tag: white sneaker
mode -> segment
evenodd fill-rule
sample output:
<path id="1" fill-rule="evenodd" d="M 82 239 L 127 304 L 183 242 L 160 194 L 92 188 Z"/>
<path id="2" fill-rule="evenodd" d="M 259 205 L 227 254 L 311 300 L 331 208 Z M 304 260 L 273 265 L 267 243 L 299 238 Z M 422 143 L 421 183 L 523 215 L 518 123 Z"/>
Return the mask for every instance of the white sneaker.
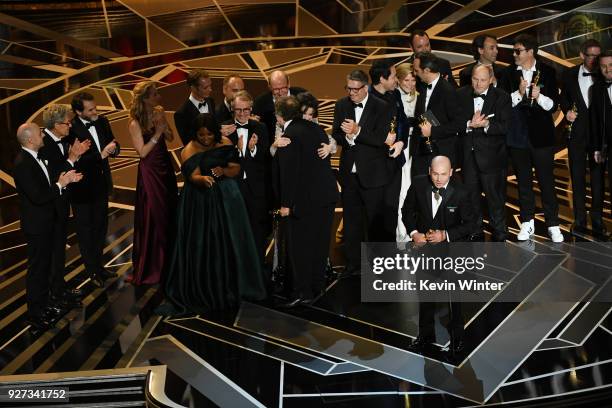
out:
<path id="1" fill-rule="evenodd" d="M 555 227 L 548 227 L 548 234 L 552 242 L 559 243 L 564 241 L 564 237 L 560 230 L 561 229 L 557 226 L 553 226 Z"/>
<path id="2" fill-rule="evenodd" d="M 517 236 L 517 240 L 520 241 L 526 241 L 530 239 L 534 234 L 535 230 L 534 225 L 534 221 L 533 219 L 531 220 L 526 222 L 522 222 L 520 231 Z"/>

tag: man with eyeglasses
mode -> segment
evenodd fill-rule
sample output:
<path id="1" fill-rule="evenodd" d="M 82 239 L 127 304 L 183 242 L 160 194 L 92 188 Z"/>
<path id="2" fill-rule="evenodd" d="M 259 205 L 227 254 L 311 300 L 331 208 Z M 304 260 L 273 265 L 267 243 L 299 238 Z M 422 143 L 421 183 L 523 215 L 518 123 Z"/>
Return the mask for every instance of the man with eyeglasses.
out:
<path id="1" fill-rule="evenodd" d="M 245 90 L 245 85 L 243 79 L 237 74 L 230 74 L 223 79 L 223 90 L 224 98 L 223 102 L 217 106 L 215 113 L 215 117 L 218 123 L 223 123 L 227 121 L 231 121 L 233 117 L 231 104 L 234 96 L 237 93 Z"/>
<path id="2" fill-rule="evenodd" d="M 201 69 L 197 69 L 189 72 L 186 80 L 186 84 L 190 90 L 190 94 L 188 98 L 176 111 L 174 115 L 175 124 L 183 145 L 185 145 L 195 137 L 196 130 L 194 125 L 195 119 L 200 113 L 215 113 L 215 106 L 214 101 L 210 96 L 212 92 L 212 81 L 207 71 Z"/>
<path id="3" fill-rule="evenodd" d="M 384 227 L 384 196 L 385 186 L 390 182 L 390 174 L 388 166 L 388 147 L 385 143 L 387 139 L 392 118 L 392 110 L 384 100 L 368 95 L 368 76 L 362 70 L 354 70 L 347 76 L 345 89 L 349 95 L 338 100 L 335 105 L 332 135 L 342 150 L 339 169 L 339 179 L 342 189 L 346 267 L 346 274 L 359 274 L 361 258 L 360 245 L 362 241 L 378 242 L 387 240 L 388 236 Z"/>
<path id="4" fill-rule="evenodd" d="M 506 68 L 498 85 L 512 96 L 512 117 L 508 131 L 507 143 L 518 185 L 521 225 L 517 238 L 521 242 L 531 239 L 535 233 L 535 198 L 532 169 L 535 168 L 542 199 L 546 226 L 549 236 L 553 242 L 563 242 L 564 238 L 559 228 L 558 207 L 555 190 L 555 181 L 553 172 L 554 162 L 554 130 L 553 115 L 557 108 L 559 96 L 554 69 L 536 59 L 538 44 L 533 36 L 526 34 L 520 34 L 513 41 L 514 63 Z"/>
<path id="5" fill-rule="evenodd" d="M 582 64 L 573 67 L 565 70 L 562 77 L 562 90 L 560 100 L 561 108 L 565 115 L 566 120 L 571 124 L 567 126 L 567 141 L 569 160 L 569 166 L 572 184 L 572 194 L 574 218 L 572 233 L 579 235 L 587 233 L 586 200 L 586 170 L 588 165 L 590 176 L 592 201 L 590 214 L 593 236 L 605 239 L 606 232 L 602 217 L 603 167 L 595 162 L 589 150 L 589 119 L 588 110 L 591 102 L 590 89 L 597 78 L 597 59 L 601 51 L 601 45 L 595 39 L 589 39 L 582 44 L 580 54 Z"/>
<path id="6" fill-rule="evenodd" d="M 39 157 L 47 162 L 50 178 L 54 181 L 58 179 L 61 174 L 74 169 L 76 163 L 80 158 L 90 147 L 92 141 L 88 140 L 81 142 L 77 139 L 70 146 L 67 140 L 70 132 L 71 124 L 70 120 L 72 115 L 69 105 L 59 104 L 54 104 L 47 107 L 43 112 L 43 121 L 45 128 L 43 132 L 43 145 L 38 152 Z M 52 257 L 49 267 L 50 271 L 49 278 L 50 295 L 49 300 L 52 308 L 58 311 L 64 311 L 76 306 L 80 306 L 81 289 L 69 289 L 64 279 L 66 242 L 67 236 L 67 224 L 70 212 L 69 191 L 65 191 L 55 202 L 56 214 L 53 225 L 53 232 L 51 237 Z"/>
<path id="7" fill-rule="evenodd" d="M 246 206 L 252 231 L 262 264 L 265 259 L 266 237 L 271 229 L 270 219 L 267 212 L 268 208 L 267 185 L 269 180 L 266 176 L 266 161 L 270 144 L 267 130 L 263 124 L 250 118 L 253 102 L 252 97 L 245 91 L 239 91 L 233 97 L 232 105 L 234 120 L 223 122 L 223 125 L 235 125 L 235 131 L 227 136 L 236 147 L 240 161 L 240 174 L 236 178 Z"/>
<path id="8" fill-rule="evenodd" d="M 607 159 L 608 176 L 610 192 L 612 192 L 612 160 L 609 158 L 612 153 L 612 50 L 608 50 L 599 55 L 599 66 L 601 74 L 601 78 L 592 87 L 592 97 L 589 111 L 590 119 L 590 137 L 592 149 L 594 152 L 594 160 L 604 168 Z M 597 204 L 603 207 L 603 191 L 600 197 L 601 202 Z"/>
<path id="9" fill-rule="evenodd" d="M 268 85 L 270 90 L 256 97 L 253 106 L 253 114 L 259 117 L 266 126 L 269 133 L 273 139 L 281 134 L 277 130 L 274 104 L 277 99 L 284 96 L 293 95 L 295 96 L 307 90 L 299 87 L 291 87 L 288 75 L 283 70 L 276 70 L 271 73 L 268 79 Z"/>
<path id="10" fill-rule="evenodd" d="M 117 157 L 120 151 L 119 143 L 115 139 L 109 122 L 106 117 L 98 115 L 97 108 L 93 95 L 82 92 L 75 95 L 71 102 L 72 109 L 75 114 L 70 131 L 70 137 L 80 141 L 90 140 L 90 148 L 84 153 L 76 164 L 76 169 L 83 174 L 83 181 L 71 187 L 71 203 L 74 215 L 78 241 L 86 272 L 95 286 L 103 287 L 105 279 L 113 278 L 118 275 L 104 268 L 103 255 L 108 226 L 108 200 L 113 188 L 112 176 L 108 157 Z"/>
<path id="11" fill-rule="evenodd" d="M 496 62 L 498 53 L 498 46 L 497 39 L 494 35 L 488 34 L 482 34 L 477 36 L 476 36 L 472 42 L 473 55 L 475 62 L 471 63 L 461 70 L 459 75 L 460 81 L 460 86 L 463 87 L 472 84 L 472 73 L 475 67 L 481 65 L 488 65 L 492 66 L 494 74 L 492 85 L 497 86 L 497 80 L 501 77 L 504 67 Z"/>

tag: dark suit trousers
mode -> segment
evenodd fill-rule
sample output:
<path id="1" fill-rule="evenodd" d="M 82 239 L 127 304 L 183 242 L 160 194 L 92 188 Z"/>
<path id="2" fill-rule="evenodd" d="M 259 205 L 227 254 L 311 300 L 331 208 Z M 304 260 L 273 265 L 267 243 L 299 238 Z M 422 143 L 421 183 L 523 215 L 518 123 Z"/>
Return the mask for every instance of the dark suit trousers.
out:
<path id="1" fill-rule="evenodd" d="M 387 242 L 387 235 L 384 226 L 385 203 L 384 198 L 385 186 L 367 189 L 360 186 L 356 174 L 350 174 L 342 188 L 342 194 L 344 225 L 344 241 L 346 261 L 346 267 L 348 271 L 356 271 L 360 269 L 361 259 L 361 242 Z"/>
<path id="2" fill-rule="evenodd" d="M 104 197 L 89 203 L 73 203 L 72 205 L 74 212 L 76 226 L 77 236 L 79 243 L 81 255 L 82 256 L 87 274 L 91 276 L 98 273 L 103 267 L 103 262 L 102 258 L 108 225 L 108 198 Z"/>
<path id="3" fill-rule="evenodd" d="M 57 295 L 61 295 L 66 288 L 64 277 L 65 271 L 66 236 L 67 219 L 62 216 L 56 218 L 53 228 L 52 245 L 52 254 L 50 266 L 50 285 L 51 293 Z"/>
<path id="4" fill-rule="evenodd" d="M 400 165 L 396 159 L 390 159 L 393 163 L 389 163 L 392 175 L 390 183 L 385 186 L 384 196 L 385 206 L 384 212 L 385 232 L 386 236 L 384 241 L 395 241 L 396 231 L 398 219 L 399 195 L 401 190 L 402 170 Z"/>
<path id="5" fill-rule="evenodd" d="M 244 179 L 239 179 L 238 183 L 248 214 L 251 228 L 259 256 L 261 264 L 263 264 L 265 260 L 266 240 L 266 231 L 269 230 L 269 221 L 267 205 L 267 201 L 264 196 L 260 197 L 255 196 Z"/>
<path id="6" fill-rule="evenodd" d="M 325 281 L 324 273 L 328 256 L 331 236 L 331 229 L 334 212 L 334 205 L 325 207 L 313 208 L 309 214 L 298 218 L 291 215 L 288 219 L 288 253 L 291 264 L 291 274 L 292 290 L 291 297 L 301 297 L 309 299 L 315 297 L 324 289 Z"/>
<path id="7" fill-rule="evenodd" d="M 462 170 L 463 183 L 470 192 L 473 208 L 475 212 L 479 217 L 479 227 L 482 228 L 482 222 L 481 191 L 485 193 L 486 200 L 489 217 L 489 223 L 494 232 L 494 238 L 500 238 L 505 237 L 506 233 L 505 200 L 506 202 L 506 170 L 503 169 L 493 173 L 480 172 L 473 151 L 464 158 Z"/>
<path id="8" fill-rule="evenodd" d="M 535 196 L 533 182 L 533 173 L 532 168 L 535 168 L 536 175 L 538 180 L 538 185 L 541 191 L 542 203 L 547 227 L 555 226 L 559 226 L 558 215 L 558 204 L 556 196 L 553 170 L 554 162 L 554 147 L 535 148 L 531 145 L 527 148 L 510 148 L 510 153 L 514 170 L 517 178 L 519 194 L 520 214 L 522 222 L 528 221 L 534 218 L 535 212 Z"/>
<path id="9" fill-rule="evenodd" d="M 568 140 L 569 165 L 572 184 L 574 215 L 575 222 L 586 227 L 586 176 L 587 160 L 590 174 L 592 202 L 591 209 L 591 218 L 596 222 L 602 223 L 602 208 L 604 184 L 604 166 L 596 163 L 588 152 L 585 139 L 576 138 Z"/>
<path id="10" fill-rule="evenodd" d="M 424 341 L 433 343 L 436 339 L 435 334 L 435 312 L 437 303 L 431 302 L 419 302 L 419 337 L 423 339 Z M 461 304 L 460 302 L 447 302 L 448 308 L 449 318 L 447 326 L 451 339 L 455 339 L 463 337 L 464 331 L 464 325 Z"/>
<path id="11" fill-rule="evenodd" d="M 45 234 L 36 235 L 30 234 L 26 234 L 27 249 L 28 257 L 28 268 L 26 276 L 26 298 L 28 309 L 28 315 L 32 317 L 40 315 L 46 305 L 49 291 L 49 267 L 51 263 L 52 251 L 52 245 L 49 245 L 49 236 Z"/>

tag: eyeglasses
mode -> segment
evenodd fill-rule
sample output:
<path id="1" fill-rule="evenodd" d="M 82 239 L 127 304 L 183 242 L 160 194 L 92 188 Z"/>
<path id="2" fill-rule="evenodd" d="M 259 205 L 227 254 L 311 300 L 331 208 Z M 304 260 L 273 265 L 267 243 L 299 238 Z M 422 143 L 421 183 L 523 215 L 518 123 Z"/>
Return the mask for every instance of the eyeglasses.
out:
<path id="1" fill-rule="evenodd" d="M 514 56 L 515 55 L 519 56 L 521 52 L 526 51 L 528 50 L 525 48 L 517 48 L 513 49 Z"/>
<path id="2" fill-rule="evenodd" d="M 290 88 L 287 86 L 283 86 L 285 87 L 273 88 L 272 87 L 272 91 L 275 92 L 281 92 L 286 91 Z"/>
<path id="3" fill-rule="evenodd" d="M 346 86 L 344 87 L 347 92 L 350 93 L 357 93 L 365 87 L 366 86 L 365 84 L 360 87 L 354 88 L 353 88 Z"/>
<path id="4" fill-rule="evenodd" d="M 252 111 L 252 108 L 236 108 L 235 107 L 234 112 L 241 113 L 248 113 Z"/>

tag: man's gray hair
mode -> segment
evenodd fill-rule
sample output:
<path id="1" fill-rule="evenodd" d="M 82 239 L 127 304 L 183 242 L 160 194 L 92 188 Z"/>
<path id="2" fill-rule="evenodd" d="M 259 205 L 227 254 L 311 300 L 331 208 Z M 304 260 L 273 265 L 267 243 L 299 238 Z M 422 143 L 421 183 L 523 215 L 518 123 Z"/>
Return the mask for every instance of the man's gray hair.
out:
<path id="1" fill-rule="evenodd" d="M 52 129 L 56 123 L 63 123 L 66 119 L 67 115 L 71 110 L 70 106 L 66 104 L 53 104 L 48 106 L 43 113 L 43 125 L 48 129 Z"/>

